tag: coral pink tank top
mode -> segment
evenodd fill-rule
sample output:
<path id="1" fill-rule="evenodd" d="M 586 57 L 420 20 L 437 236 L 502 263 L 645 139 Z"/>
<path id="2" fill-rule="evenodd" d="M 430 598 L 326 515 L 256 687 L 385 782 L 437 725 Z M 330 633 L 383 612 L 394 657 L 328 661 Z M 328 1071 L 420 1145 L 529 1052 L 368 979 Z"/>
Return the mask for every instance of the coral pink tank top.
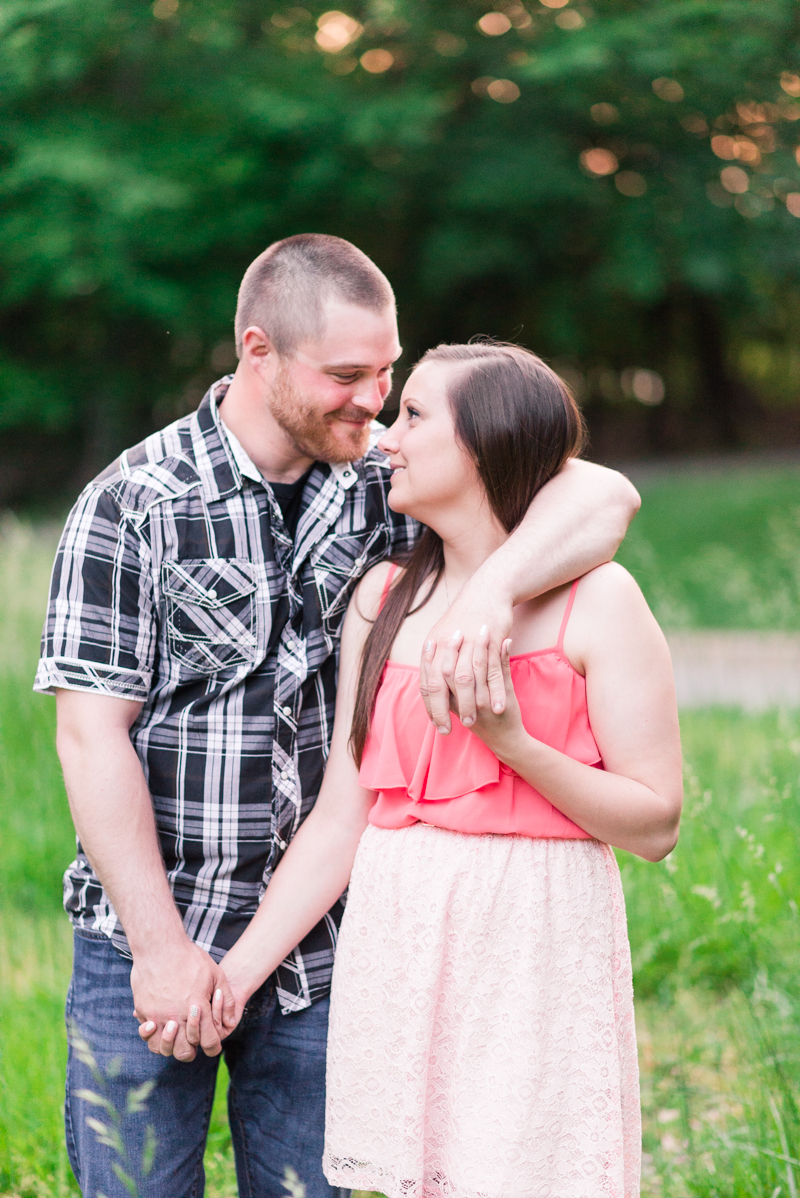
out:
<path id="1" fill-rule="evenodd" d="M 453 714 L 451 734 L 439 735 L 428 718 L 419 690 L 419 670 L 414 666 L 388 660 L 381 682 L 359 776 L 361 785 L 378 793 L 370 814 L 369 823 L 394 830 L 420 822 L 460 832 L 518 834 L 539 838 L 591 838 L 523 779 L 503 763 Z M 588 719 L 585 679 L 575 671 L 563 653 L 563 638 L 579 580 L 572 585 L 556 646 L 510 657 L 511 674 L 526 730 L 536 739 L 585 764 L 602 768 L 602 762 Z M 396 568 L 390 568 L 380 606 L 382 606 Z"/>

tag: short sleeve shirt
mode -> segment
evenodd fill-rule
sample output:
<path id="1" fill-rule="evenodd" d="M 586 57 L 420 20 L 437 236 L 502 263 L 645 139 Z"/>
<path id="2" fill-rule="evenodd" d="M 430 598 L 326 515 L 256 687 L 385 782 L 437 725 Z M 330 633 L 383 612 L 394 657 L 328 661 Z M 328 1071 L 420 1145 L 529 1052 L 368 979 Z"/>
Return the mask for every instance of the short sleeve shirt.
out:
<path id="1" fill-rule="evenodd" d="M 303 488 L 302 510 L 292 538 L 270 487 L 254 469 L 244 471 L 217 412 L 230 378 L 213 385 L 197 410 L 128 451 L 84 489 L 67 521 L 55 561 L 35 689 L 48 694 L 59 688 L 91 691 L 143 703 L 130 735 L 149 785 L 169 883 L 188 935 L 219 961 L 251 920 L 274 869 L 318 795 L 331 738 L 340 630 L 347 604 L 358 578 L 375 563 L 412 545 L 418 529 L 388 507 L 389 470 L 386 456 L 374 449 L 356 463 L 314 466 Z M 302 1009 L 328 992 L 342 901 L 338 903 L 278 968 L 274 979 L 283 1012 Z M 126 956 L 130 947 L 111 903 L 79 843 L 76 858 L 65 873 L 65 907 L 76 925 L 105 933 Z"/>

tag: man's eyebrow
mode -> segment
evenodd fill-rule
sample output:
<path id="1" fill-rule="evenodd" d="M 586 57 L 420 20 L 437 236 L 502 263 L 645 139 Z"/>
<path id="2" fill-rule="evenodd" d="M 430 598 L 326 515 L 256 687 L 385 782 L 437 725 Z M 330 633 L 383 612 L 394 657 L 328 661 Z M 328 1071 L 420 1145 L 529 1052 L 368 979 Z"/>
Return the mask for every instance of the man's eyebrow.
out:
<path id="1" fill-rule="evenodd" d="M 328 371 L 346 372 L 361 371 L 367 371 L 374 368 L 369 364 L 345 363 L 333 363 L 325 365 L 324 369 Z M 380 367 L 380 369 L 385 369 L 392 366 L 397 359 L 393 359 L 390 363 Z"/>

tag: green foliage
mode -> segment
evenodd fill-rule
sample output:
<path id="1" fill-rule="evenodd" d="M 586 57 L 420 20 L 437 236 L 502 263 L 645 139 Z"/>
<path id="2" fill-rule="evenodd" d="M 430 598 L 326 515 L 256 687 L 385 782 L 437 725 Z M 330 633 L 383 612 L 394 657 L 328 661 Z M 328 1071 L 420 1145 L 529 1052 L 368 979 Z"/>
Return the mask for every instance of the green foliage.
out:
<path id="1" fill-rule="evenodd" d="M 507 32 L 489 37 L 476 26 L 486 0 L 361 0 L 347 7 L 362 32 L 338 53 L 325 53 L 315 41 L 320 10 L 240 0 L 156 0 L 152 5 L 123 0 L 13 0 L 0 16 L 0 112 L 0 321 L 8 348 L 0 366 L 0 429 L 91 430 L 94 457 L 192 405 L 209 381 L 229 366 L 234 298 L 241 273 L 254 254 L 275 237 L 313 228 L 354 238 L 387 271 L 398 289 L 407 350 L 413 356 L 439 338 L 519 334 L 538 349 L 581 365 L 588 395 L 603 393 L 602 369 L 638 361 L 667 373 L 669 394 L 684 402 L 725 387 L 725 365 L 703 363 L 702 342 L 757 332 L 762 342 L 785 344 L 797 322 L 800 227 L 783 202 L 800 188 L 794 152 L 799 106 L 778 84 L 800 61 L 797 12 L 793 0 L 598 0 L 558 10 L 506 0 Z M 709 133 L 738 140 L 738 196 L 724 189 Z M 358 61 L 376 50 L 392 56 L 391 68 L 373 74 Z M 592 150 L 605 152 L 607 178 L 586 167 Z"/>
<path id="2" fill-rule="evenodd" d="M 800 472 L 793 468 L 729 469 L 711 473 L 699 467 L 693 471 L 668 473 L 641 484 L 643 505 L 617 557 L 634 574 L 663 628 L 800 629 Z"/>
<path id="3" fill-rule="evenodd" d="M 797 899 L 800 889 L 800 805 L 798 801 L 800 757 L 800 718 L 794 714 L 747 715 L 723 711 L 683 714 L 682 725 L 686 772 L 686 803 L 679 844 L 666 861 L 655 867 L 625 853 L 621 856 L 638 993 L 659 994 L 677 985 L 698 984 L 724 992 L 736 983 L 771 995 L 773 985 L 800 996 L 797 974 L 800 933 Z"/>

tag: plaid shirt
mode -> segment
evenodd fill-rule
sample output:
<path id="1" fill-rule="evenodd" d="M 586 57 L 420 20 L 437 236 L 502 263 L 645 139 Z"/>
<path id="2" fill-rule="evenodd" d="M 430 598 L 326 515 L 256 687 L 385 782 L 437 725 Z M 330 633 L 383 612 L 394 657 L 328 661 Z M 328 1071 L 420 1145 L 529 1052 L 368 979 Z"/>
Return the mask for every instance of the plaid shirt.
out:
<path id="1" fill-rule="evenodd" d="M 61 687 L 142 701 L 143 706 L 130 734 L 148 782 L 169 882 L 188 935 L 219 961 L 249 923 L 276 865 L 318 795 L 332 732 L 339 632 L 356 580 L 372 565 L 413 542 L 414 523 L 393 513 L 387 503 L 389 476 L 386 457 L 374 449 L 353 465 L 315 465 L 304 488 L 302 512 L 293 542 L 271 489 L 221 422 L 217 409 L 230 381 L 213 385 L 198 410 L 126 452 L 83 491 L 68 519 L 57 553 L 35 689 L 48 694 Z M 277 969 L 275 980 L 283 1012 L 301 1010 L 328 992 L 342 904 L 341 900 Z M 65 906 L 75 925 L 105 932 L 124 955 L 131 953 L 115 911 L 78 842 L 77 857 L 65 873 Z"/>

